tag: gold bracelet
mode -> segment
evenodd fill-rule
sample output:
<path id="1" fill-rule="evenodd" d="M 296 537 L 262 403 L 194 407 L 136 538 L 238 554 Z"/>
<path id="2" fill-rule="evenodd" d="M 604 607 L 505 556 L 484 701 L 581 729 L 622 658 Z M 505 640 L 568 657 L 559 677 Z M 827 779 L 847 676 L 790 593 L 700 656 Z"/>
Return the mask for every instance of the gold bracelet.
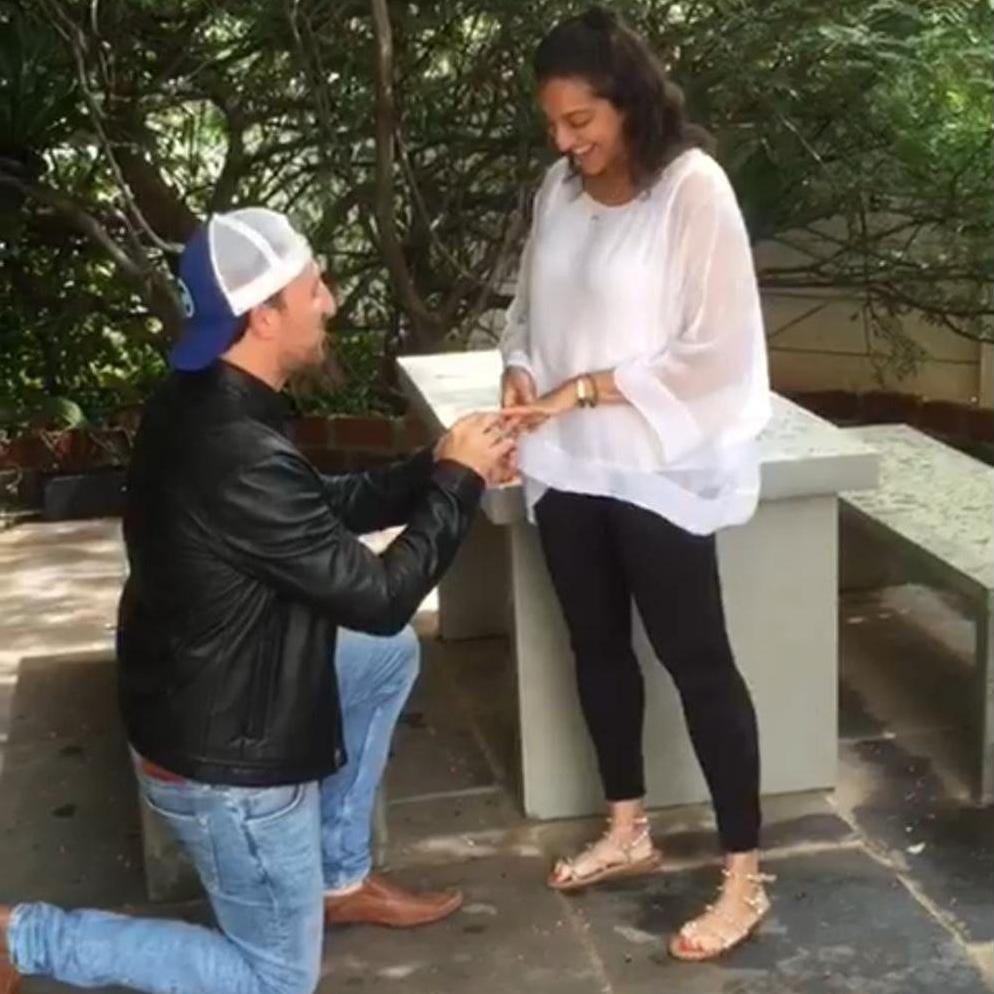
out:
<path id="1" fill-rule="evenodd" d="M 588 374 L 582 374 L 575 379 L 575 388 L 579 407 L 590 408 L 596 407 L 599 402 L 599 394 L 593 377 Z"/>

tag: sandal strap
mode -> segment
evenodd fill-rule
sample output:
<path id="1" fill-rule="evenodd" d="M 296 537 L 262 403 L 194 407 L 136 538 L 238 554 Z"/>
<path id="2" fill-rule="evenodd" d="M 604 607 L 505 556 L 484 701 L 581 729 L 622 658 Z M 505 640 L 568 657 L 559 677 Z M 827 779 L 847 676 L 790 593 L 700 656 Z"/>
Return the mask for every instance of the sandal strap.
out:
<path id="1" fill-rule="evenodd" d="M 607 830 L 597 839 L 585 847 L 580 853 L 573 857 L 561 857 L 556 864 L 564 869 L 571 880 L 583 879 L 591 874 L 582 874 L 578 872 L 577 865 L 583 858 L 589 855 L 601 844 L 610 841 L 611 846 L 624 858 L 606 860 L 595 857 L 598 864 L 593 871 L 629 865 L 635 861 L 634 851 L 649 838 L 648 818 L 639 818 L 633 823 L 642 829 L 629 843 L 610 840 L 610 822 Z"/>
<path id="2" fill-rule="evenodd" d="M 709 907 L 705 914 L 685 924 L 680 930 L 680 934 L 688 938 L 694 939 L 702 936 L 711 935 L 718 939 L 723 945 L 729 944 L 735 940 L 744 932 L 753 926 L 753 922 L 744 925 L 723 912 L 713 908 Z M 727 926 L 728 931 L 718 928 L 713 924 L 704 925 L 705 916 L 710 918 L 712 923 L 716 923 Z"/>
<path id="3" fill-rule="evenodd" d="M 776 876 L 759 872 L 753 873 L 742 873 L 724 868 L 721 875 L 726 879 L 746 880 L 755 886 L 751 894 L 743 894 L 737 899 L 752 911 L 752 915 L 746 922 L 735 918 L 724 909 L 709 903 L 702 914 L 683 925 L 679 931 L 680 937 L 690 941 L 700 953 L 708 957 L 720 955 L 737 944 L 745 935 L 749 934 L 770 911 L 771 903 L 762 885 L 776 881 Z"/>
<path id="4" fill-rule="evenodd" d="M 687 923 L 684 927 L 691 926 L 697 927 L 702 919 L 709 916 L 721 919 L 739 928 L 736 920 L 729 916 L 727 912 L 718 908 L 713 904 L 707 904 L 703 913 L 696 918 Z M 772 905 L 766 895 L 758 895 L 741 899 L 760 916 L 768 911 Z"/>
<path id="5" fill-rule="evenodd" d="M 764 884 L 776 882 L 776 876 L 771 874 L 759 873 L 742 874 L 723 869 L 722 874 L 725 879 L 744 879 L 753 884 L 754 888 L 752 894 L 742 896 L 741 900 L 759 914 L 763 914 L 770 908 L 770 901 L 765 891 Z"/>
<path id="6" fill-rule="evenodd" d="M 640 830 L 632 837 L 631 841 L 624 843 L 620 843 L 619 847 L 628 852 L 634 849 L 648 839 L 650 835 L 648 819 L 637 819 L 634 823 Z"/>
<path id="7" fill-rule="evenodd" d="M 633 825 L 640 830 L 627 842 L 613 842 L 616 848 L 624 852 L 630 861 L 630 853 L 638 846 L 649 837 L 649 821 L 647 817 L 643 816 L 633 820 Z M 607 828 L 598 840 L 591 844 L 585 851 L 588 851 L 601 842 L 609 840 L 613 825 L 609 819 Z"/>
<path id="8" fill-rule="evenodd" d="M 745 933 L 751 931 L 770 909 L 770 902 L 764 897 L 745 898 L 745 902 L 755 913 L 756 917 L 751 921 L 743 922 L 732 917 L 724 911 L 710 904 L 706 905 L 705 912 L 683 925 L 679 931 L 680 936 L 693 940 L 706 936 L 712 936 L 720 942 L 716 952 L 720 952 L 735 943 Z M 705 925 L 706 918 L 711 920 Z"/>

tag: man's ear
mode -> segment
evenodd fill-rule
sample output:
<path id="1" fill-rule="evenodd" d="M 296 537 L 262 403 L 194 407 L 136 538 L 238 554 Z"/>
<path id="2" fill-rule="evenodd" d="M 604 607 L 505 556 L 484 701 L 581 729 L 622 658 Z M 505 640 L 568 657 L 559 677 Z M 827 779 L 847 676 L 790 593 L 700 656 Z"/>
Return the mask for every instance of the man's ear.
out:
<path id="1" fill-rule="evenodd" d="M 253 335 L 263 340 L 270 340 L 276 337 L 278 330 L 278 320 L 279 316 L 276 309 L 264 303 L 252 308 L 249 312 L 248 319 L 248 333 Z"/>

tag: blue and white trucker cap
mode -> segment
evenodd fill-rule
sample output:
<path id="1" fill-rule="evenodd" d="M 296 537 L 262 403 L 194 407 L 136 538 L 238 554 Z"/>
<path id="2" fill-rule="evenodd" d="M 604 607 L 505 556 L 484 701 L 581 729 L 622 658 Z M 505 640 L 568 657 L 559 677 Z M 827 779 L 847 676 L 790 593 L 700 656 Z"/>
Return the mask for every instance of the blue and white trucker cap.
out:
<path id="1" fill-rule="evenodd" d="M 181 254 L 179 265 L 179 291 L 185 314 L 183 332 L 169 355 L 170 365 L 177 370 L 193 371 L 206 367 L 227 349 L 233 340 L 241 317 L 291 282 L 314 257 L 305 237 L 295 230 L 285 215 L 265 208 L 251 207 L 214 215 L 194 233 Z"/>

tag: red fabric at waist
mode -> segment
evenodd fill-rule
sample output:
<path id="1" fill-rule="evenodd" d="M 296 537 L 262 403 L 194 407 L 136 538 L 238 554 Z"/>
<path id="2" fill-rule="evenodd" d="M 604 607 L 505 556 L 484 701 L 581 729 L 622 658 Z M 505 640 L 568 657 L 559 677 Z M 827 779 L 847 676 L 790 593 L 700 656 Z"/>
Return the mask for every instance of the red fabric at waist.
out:
<path id="1" fill-rule="evenodd" d="M 185 778 L 165 769 L 149 760 L 142 757 L 140 759 L 140 765 L 142 772 L 151 778 L 166 782 L 175 783 L 180 783 L 187 782 Z"/>

